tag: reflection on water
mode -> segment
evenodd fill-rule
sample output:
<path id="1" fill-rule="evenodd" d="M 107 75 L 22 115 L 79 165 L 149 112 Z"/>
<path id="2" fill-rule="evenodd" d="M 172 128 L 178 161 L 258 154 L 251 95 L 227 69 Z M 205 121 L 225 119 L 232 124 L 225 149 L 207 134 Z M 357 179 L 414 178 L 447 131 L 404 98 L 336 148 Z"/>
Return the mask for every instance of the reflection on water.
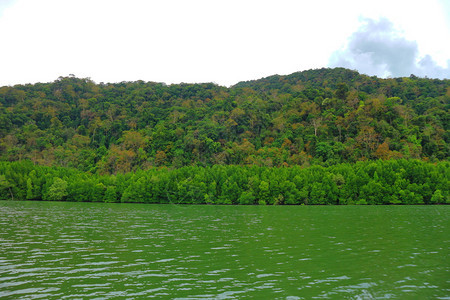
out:
<path id="1" fill-rule="evenodd" d="M 450 299 L 449 284 L 449 206 L 345 206 L 322 207 L 200 206 L 115 204 L 22 202 L 0 202 L 0 298 L 44 299 L 87 298 L 111 298 L 238 299 L 246 297 L 276 299 L 309 299 L 315 297 L 325 299 L 382 299 L 397 298 L 420 299 L 428 298 Z"/>

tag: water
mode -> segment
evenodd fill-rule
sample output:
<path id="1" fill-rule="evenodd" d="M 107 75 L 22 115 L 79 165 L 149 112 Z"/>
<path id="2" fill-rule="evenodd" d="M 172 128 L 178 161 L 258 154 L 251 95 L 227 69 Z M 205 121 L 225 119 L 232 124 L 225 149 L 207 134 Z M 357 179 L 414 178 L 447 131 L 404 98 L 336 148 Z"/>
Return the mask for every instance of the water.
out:
<path id="1" fill-rule="evenodd" d="M 183 299 L 314 299 L 450 299 L 449 252 L 449 206 L 294 206 L 202 206 L 22 202 L 0 202 L 0 298 L 23 299 L 102 299 L 115 298 L 140 299 L 144 298 Z"/>

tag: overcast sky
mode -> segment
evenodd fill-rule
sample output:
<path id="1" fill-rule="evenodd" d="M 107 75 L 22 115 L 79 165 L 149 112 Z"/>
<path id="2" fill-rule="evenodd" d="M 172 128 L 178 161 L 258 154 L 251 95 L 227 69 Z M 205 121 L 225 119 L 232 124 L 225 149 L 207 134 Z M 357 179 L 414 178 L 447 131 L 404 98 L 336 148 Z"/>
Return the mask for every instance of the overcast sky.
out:
<path id="1" fill-rule="evenodd" d="M 243 80 L 256 79 L 275 74 L 287 74 L 313 68 L 341 66 L 357 70 L 365 74 L 391 77 L 415 75 L 450 79 L 450 0 L 380 0 L 376 1 L 354 0 L 317 0 L 313 1 L 289 0 L 108 0 L 0 0 L 0 86 L 39 82 L 51 82 L 61 76 L 72 74 L 78 77 L 89 77 L 96 82 L 115 82 L 141 80 L 171 83 L 188 82 L 212 82 L 228 86 Z"/>

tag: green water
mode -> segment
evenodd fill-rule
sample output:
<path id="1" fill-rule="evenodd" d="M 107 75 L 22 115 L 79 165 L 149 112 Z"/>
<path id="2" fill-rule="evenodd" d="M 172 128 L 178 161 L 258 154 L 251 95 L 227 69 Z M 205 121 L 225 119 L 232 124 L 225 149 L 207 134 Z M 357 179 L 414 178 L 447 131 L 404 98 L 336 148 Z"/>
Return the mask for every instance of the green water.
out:
<path id="1" fill-rule="evenodd" d="M 161 299 L 312 299 L 450 299 L 449 226 L 450 206 L 294 206 L 199 206 L 23 202 L 0 202 L 0 298 L 13 299 L 134 299 L 156 298 Z"/>

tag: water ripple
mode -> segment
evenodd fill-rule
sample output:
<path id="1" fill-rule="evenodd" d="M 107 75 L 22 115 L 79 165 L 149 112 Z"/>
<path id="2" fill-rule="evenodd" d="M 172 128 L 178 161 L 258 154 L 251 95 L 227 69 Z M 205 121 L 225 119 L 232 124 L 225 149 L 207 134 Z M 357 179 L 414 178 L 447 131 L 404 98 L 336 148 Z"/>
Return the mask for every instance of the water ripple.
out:
<path id="1" fill-rule="evenodd" d="M 338 298 L 355 299 L 424 298 L 448 299 L 448 245 L 450 241 L 447 235 L 449 211 L 447 207 L 355 207 L 255 207 L 142 205 L 76 203 L 0 202 L 0 298 L 47 299 L 110 298 L 236 299 L 245 298 L 268 299 Z"/>

